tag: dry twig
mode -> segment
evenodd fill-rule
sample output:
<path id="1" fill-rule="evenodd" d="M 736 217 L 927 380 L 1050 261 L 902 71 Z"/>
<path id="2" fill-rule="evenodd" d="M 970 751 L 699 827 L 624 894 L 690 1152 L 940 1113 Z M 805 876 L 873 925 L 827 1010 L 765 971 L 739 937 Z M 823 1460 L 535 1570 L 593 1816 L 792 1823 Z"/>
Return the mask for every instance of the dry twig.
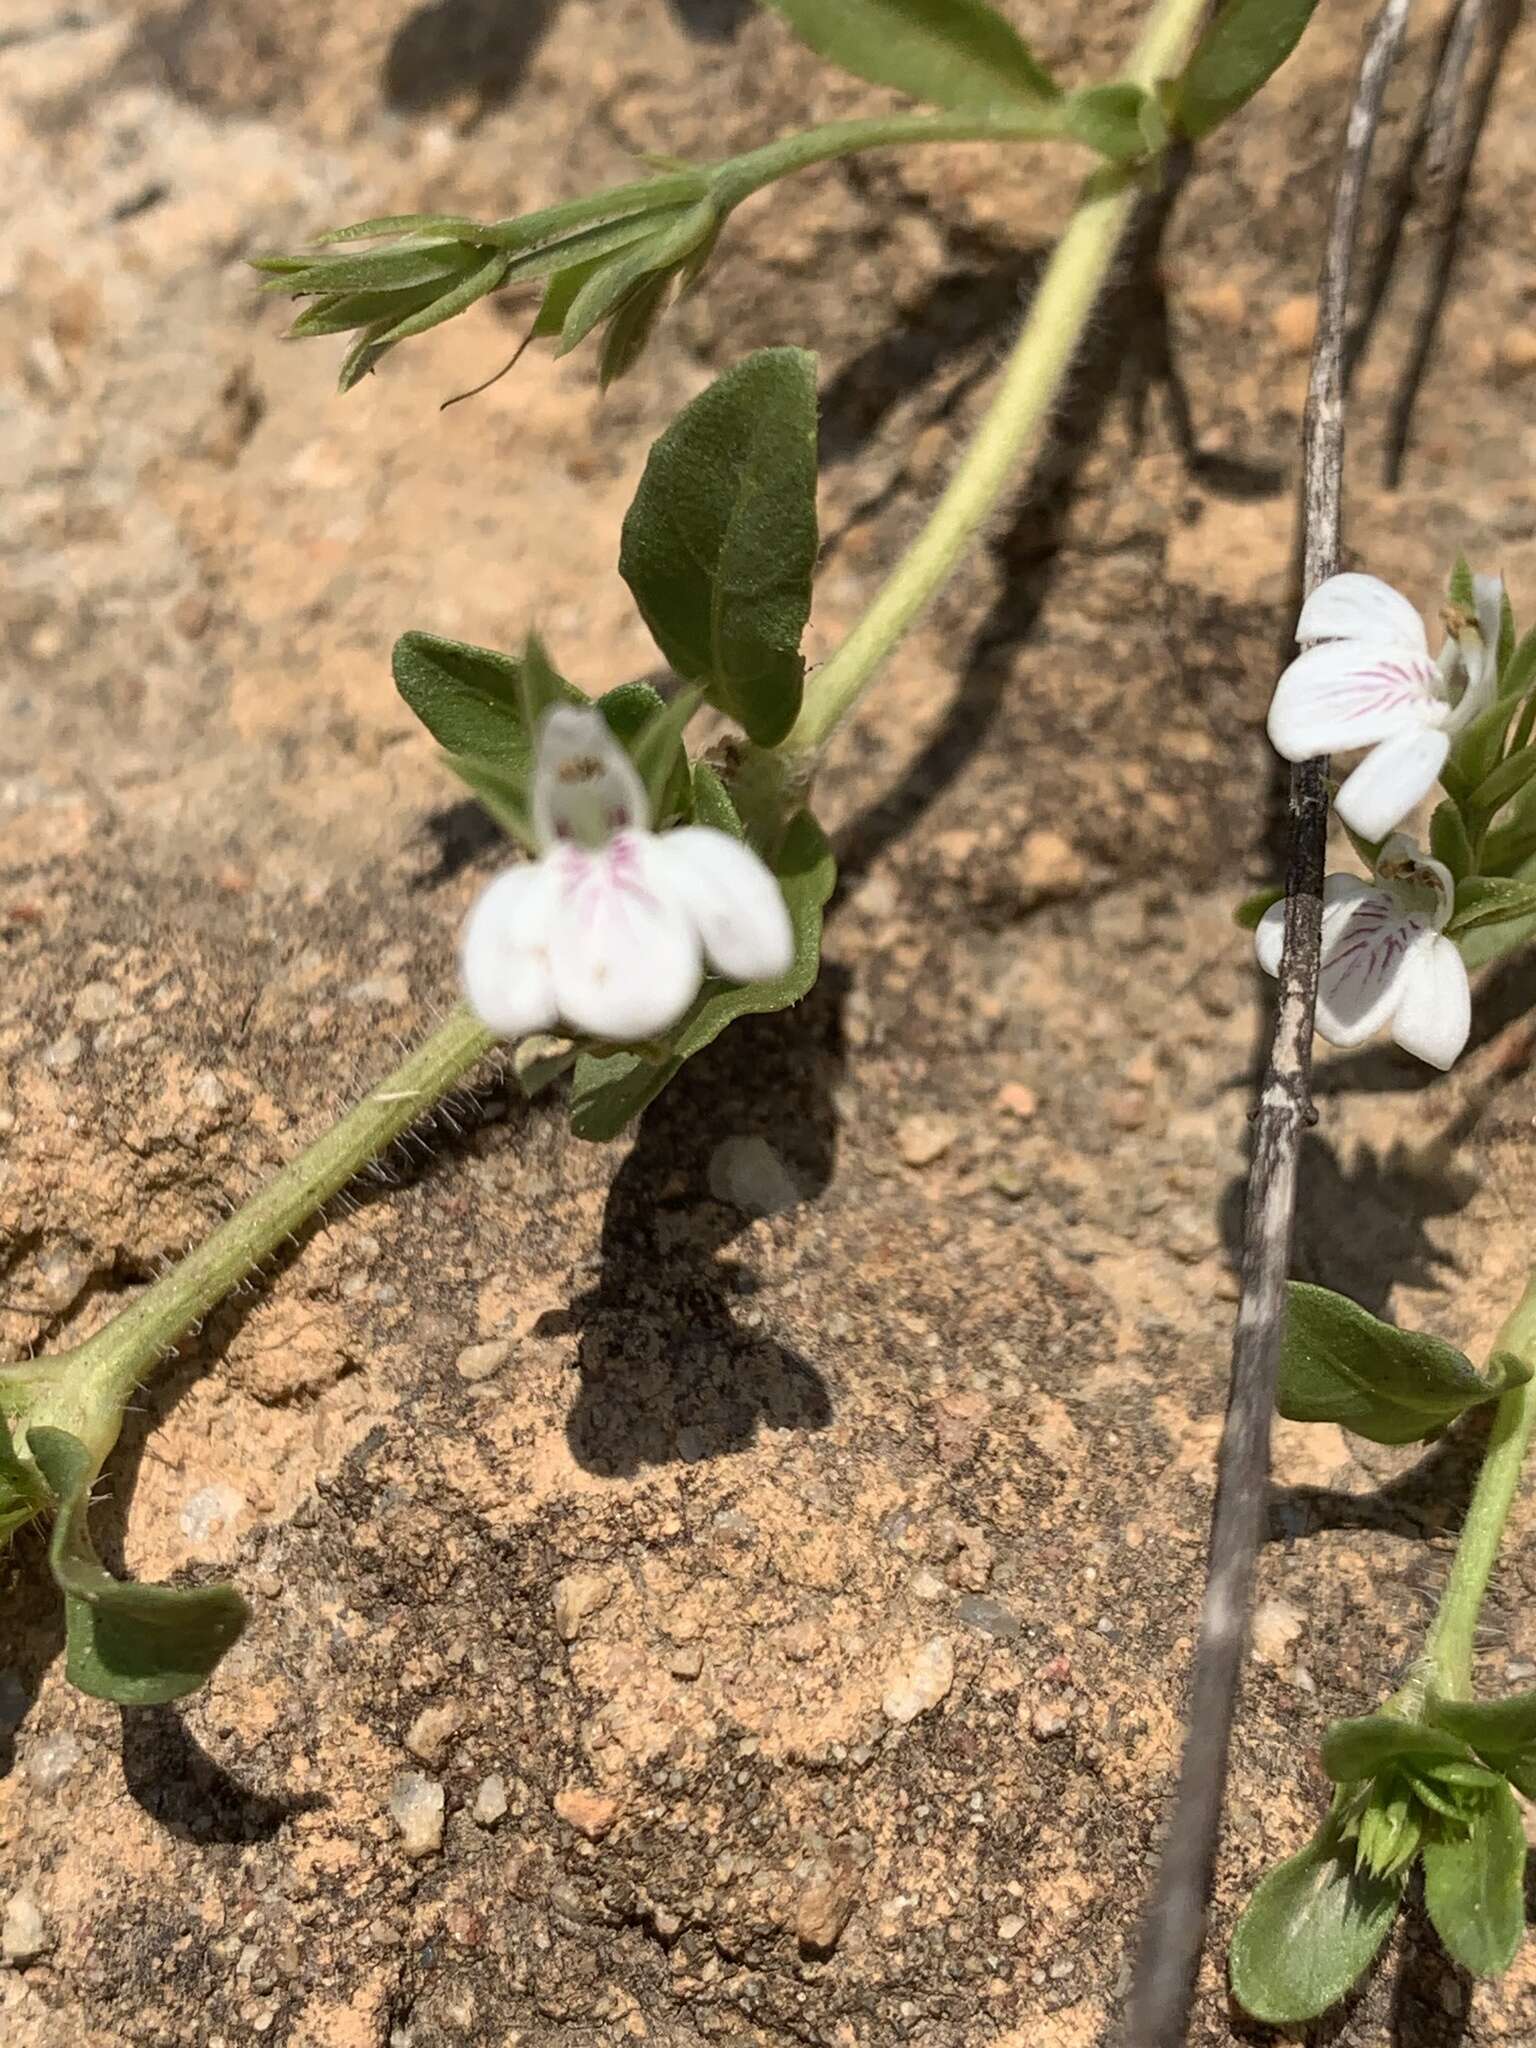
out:
<path id="1" fill-rule="evenodd" d="M 1205 1929 L 1206 1906 L 1215 1860 L 1235 1703 L 1246 1645 L 1255 1567 L 1267 1509 L 1271 1423 L 1294 1223 L 1297 1165 L 1302 1135 L 1313 1119 L 1310 1078 L 1328 804 L 1325 760 L 1314 760 L 1293 770 L 1290 797 L 1291 837 L 1284 946 L 1271 1057 L 1259 1099 L 1243 1241 L 1242 1280 L 1187 1736 L 1171 1821 L 1146 1919 L 1128 2016 L 1127 2048 L 1177 2048 L 1184 2042 Z M 1401 42 L 1411 0 L 1387 0 L 1370 31 L 1348 120 L 1319 287 L 1319 313 L 1304 427 L 1303 586 L 1308 593 L 1339 568 L 1346 305 L 1363 189 L 1387 82 Z"/>

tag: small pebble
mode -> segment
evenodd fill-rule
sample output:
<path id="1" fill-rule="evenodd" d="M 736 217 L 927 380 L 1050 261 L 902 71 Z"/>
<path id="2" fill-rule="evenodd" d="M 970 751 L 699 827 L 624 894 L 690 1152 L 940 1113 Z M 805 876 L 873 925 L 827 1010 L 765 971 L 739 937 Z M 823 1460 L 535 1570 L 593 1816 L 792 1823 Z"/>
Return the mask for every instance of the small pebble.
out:
<path id="1" fill-rule="evenodd" d="M 961 1619 L 969 1625 L 999 1641 L 1013 1641 L 1019 1637 L 1022 1625 L 1018 1617 L 992 1596 L 972 1593 L 959 1600 L 957 1611 Z"/>
<path id="2" fill-rule="evenodd" d="M 600 1840 L 611 1828 L 618 1814 L 618 1801 L 613 1797 L 575 1786 L 567 1786 L 557 1793 L 554 1802 L 556 1814 L 577 1832 L 589 1840 Z"/>
<path id="3" fill-rule="evenodd" d="M 53 1071 L 65 1071 L 75 1066 L 83 1051 L 83 1042 L 75 1032 L 66 1032 L 50 1044 L 43 1054 L 43 1064 Z"/>
<path id="4" fill-rule="evenodd" d="M 677 1678 L 691 1680 L 699 1677 L 703 1667 L 703 1652 L 697 1645 L 688 1645 L 675 1650 L 669 1660 L 668 1668 L 671 1674 Z"/>
<path id="5" fill-rule="evenodd" d="M 954 1657 L 952 1645 L 947 1638 L 935 1637 L 926 1642 L 905 1666 L 892 1673 L 882 1701 L 882 1709 L 887 1718 L 898 1725 L 906 1725 L 941 1702 L 951 1690 L 954 1678 Z"/>
<path id="6" fill-rule="evenodd" d="M 8 1963 L 18 1967 L 34 1960 L 52 1947 L 53 1936 L 36 1902 L 25 1892 L 17 1892 L 8 1901 L 0 1927 L 0 1953 Z"/>
<path id="7" fill-rule="evenodd" d="M 1045 1702 L 1035 1709 L 1030 1720 L 1031 1733 L 1039 1740 L 1051 1740 L 1065 1733 L 1070 1725 L 1072 1716 L 1069 1708 L 1061 1702 Z"/>
<path id="8" fill-rule="evenodd" d="M 513 1348 L 510 1339 L 497 1339 L 471 1345 L 460 1351 L 455 1361 L 457 1373 L 467 1382 L 476 1383 L 491 1377 L 507 1363 Z"/>
<path id="9" fill-rule="evenodd" d="M 998 1937 L 1003 1941 L 1012 1942 L 1023 1931 L 1027 1923 L 1022 1916 L 1015 1914 L 1006 1915 L 998 1924 Z"/>
<path id="10" fill-rule="evenodd" d="M 562 1577 L 555 1586 L 552 1603 L 557 1632 L 564 1643 L 574 1641 L 584 1620 L 606 1605 L 612 1594 L 612 1584 L 602 1573 L 576 1572 Z"/>
<path id="11" fill-rule="evenodd" d="M 58 1731 L 29 1748 L 25 1768 L 29 1782 L 38 1792 L 49 1793 L 57 1790 L 80 1763 L 83 1753 L 79 1742 L 67 1731 Z"/>
<path id="12" fill-rule="evenodd" d="M 1035 1091 L 1024 1084 L 1015 1082 L 1006 1084 L 1000 1088 L 995 1099 L 997 1109 L 1021 1121 L 1027 1121 L 1034 1117 L 1038 1109 L 1038 1098 Z"/>
<path id="13" fill-rule="evenodd" d="M 452 1700 L 427 1705 L 414 1719 L 405 1737 L 405 1747 L 422 1762 L 432 1765 L 440 1763 L 451 1739 L 461 1725 L 461 1708 Z"/>
<path id="14" fill-rule="evenodd" d="M 1294 1604 L 1282 1598 L 1272 1598 L 1262 1602 L 1254 1613 L 1251 1632 L 1251 1655 L 1256 1660 L 1280 1670 L 1294 1662 L 1291 1652 L 1305 1626 L 1305 1615 Z"/>
<path id="15" fill-rule="evenodd" d="M 472 1820 L 481 1827 L 494 1827 L 505 1815 L 509 1807 L 504 1778 L 499 1774 L 491 1774 L 482 1780 L 477 1788 L 470 1811 Z"/>
<path id="16" fill-rule="evenodd" d="M 443 1838 L 445 1795 L 441 1784 L 419 1772 L 402 1772 L 393 1780 L 389 1800 L 389 1811 L 399 1831 L 404 1854 L 414 1861 L 440 1852 Z"/>
<path id="17" fill-rule="evenodd" d="M 940 1114 L 920 1112 L 904 1118 L 895 1131 L 897 1149 L 905 1164 L 921 1169 L 936 1162 L 953 1146 L 960 1129 L 954 1119 Z"/>
<path id="18" fill-rule="evenodd" d="M 73 1014 L 77 1021 L 90 1024 L 103 1023 L 116 1016 L 121 1006 L 120 994 L 114 985 L 105 981 L 96 981 L 85 984 L 77 993 L 73 1005 Z"/>

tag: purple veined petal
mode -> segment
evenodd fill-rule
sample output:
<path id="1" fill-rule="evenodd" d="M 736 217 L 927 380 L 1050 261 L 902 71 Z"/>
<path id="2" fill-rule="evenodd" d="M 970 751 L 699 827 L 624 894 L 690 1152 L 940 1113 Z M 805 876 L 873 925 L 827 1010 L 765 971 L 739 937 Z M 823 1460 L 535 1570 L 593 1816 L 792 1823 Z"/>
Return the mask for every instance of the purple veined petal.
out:
<path id="1" fill-rule="evenodd" d="M 1479 631 L 1485 647 L 1496 662 L 1502 619 L 1504 580 L 1499 574 L 1478 574 L 1473 576 L 1473 584 Z"/>
<path id="2" fill-rule="evenodd" d="M 1404 913 L 1388 890 L 1360 884 L 1358 893 L 1340 894 L 1330 916 L 1326 911 L 1316 1010 L 1316 1029 L 1329 1043 L 1346 1049 L 1363 1043 L 1392 1018 L 1401 999 L 1403 972 L 1412 948 L 1431 932 L 1426 921 Z"/>
<path id="3" fill-rule="evenodd" d="M 551 927 L 550 956 L 554 990 L 560 1019 L 582 1033 L 620 1043 L 654 1037 L 678 1021 L 697 995 L 704 969 L 699 935 L 687 909 L 652 871 L 648 859 L 649 835 L 622 832 L 594 853 L 577 846 L 560 847 L 549 860 L 559 879 Z"/>
<path id="4" fill-rule="evenodd" d="M 1349 639 L 1396 647 L 1412 655 L 1427 655 L 1428 643 L 1423 621 L 1412 603 L 1381 579 L 1358 572 L 1345 572 L 1324 580 L 1305 602 L 1298 620 L 1296 638 L 1301 644 L 1328 639 Z"/>
<path id="5" fill-rule="evenodd" d="M 646 844 L 646 863 L 693 918 L 709 965 L 718 973 L 740 983 L 777 978 L 788 972 L 794 953 L 793 933 L 783 894 L 775 877 L 754 851 L 721 831 L 693 825 L 652 836 Z"/>
<path id="6" fill-rule="evenodd" d="M 468 1005 L 488 1030 L 510 1039 L 552 1027 L 557 1011 L 547 945 L 554 908 L 555 879 L 546 861 L 509 869 L 490 883 L 473 905 L 463 931 L 460 954 L 461 975 Z"/>
<path id="7" fill-rule="evenodd" d="M 1333 873 L 1327 876 L 1324 883 L 1320 941 L 1322 952 L 1326 955 L 1330 933 L 1355 902 L 1377 893 L 1371 884 L 1351 874 Z M 1278 977 L 1283 949 L 1286 901 L 1282 898 L 1266 910 L 1255 929 L 1255 954 L 1261 970 Z"/>
<path id="8" fill-rule="evenodd" d="M 536 843 L 545 853 L 561 842 L 597 849 L 618 832 L 647 830 L 650 809 L 639 773 L 598 709 L 558 704 L 546 713 L 538 730 L 530 810 Z"/>
<path id="9" fill-rule="evenodd" d="M 1450 738 L 1444 729 L 1420 728 L 1403 733 L 1375 746 L 1351 773 L 1339 790 L 1334 805 L 1341 819 L 1365 840 L 1380 841 L 1408 816 L 1434 786 L 1449 753 Z"/>
<path id="10" fill-rule="evenodd" d="M 1308 649 L 1289 664 L 1277 683 L 1266 726 L 1272 743 L 1284 758 L 1298 762 L 1335 751 L 1359 749 L 1445 719 L 1445 707 L 1438 668 L 1429 656 L 1384 643 L 1341 641 L 1328 641 Z"/>
<path id="11" fill-rule="evenodd" d="M 1450 1069 L 1466 1045 L 1471 1023 L 1470 985 L 1464 961 L 1453 940 L 1437 935 L 1421 940 L 1411 951 L 1400 979 L 1400 994 L 1391 1033 L 1398 1046 L 1442 1071 Z"/>
<path id="12" fill-rule="evenodd" d="M 1450 918 L 1455 908 L 1455 880 L 1448 866 L 1423 851 L 1410 834 L 1392 833 L 1380 845 L 1376 866 L 1377 877 L 1402 891 L 1404 887 L 1420 896 L 1417 903 L 1405 897 L 1403 907 L 1424 915 L 1423 896 L 1434 897 L 1434 907 L 1426 914 L 1435 931 L 1441 931 Z"/>

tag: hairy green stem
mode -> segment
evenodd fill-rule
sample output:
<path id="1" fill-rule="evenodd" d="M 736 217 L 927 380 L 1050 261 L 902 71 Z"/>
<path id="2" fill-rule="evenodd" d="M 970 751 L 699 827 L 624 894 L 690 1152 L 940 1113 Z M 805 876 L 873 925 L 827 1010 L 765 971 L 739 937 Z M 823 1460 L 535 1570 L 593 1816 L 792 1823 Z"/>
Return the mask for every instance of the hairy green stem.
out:
<path id="1" fill-rule="evenodd" d="M 1536 1382 L 1528 1382 L 1502 1395 L 1496 1407 L 1489 1445 L 1459 1537 L 1452 1568 L 1426 1644 L 1424 1663 L 1437 1690 L 1451 1699 L 1470 1695 L 1474 1639 L 1481 1609 L 1520 1478 L 1536 1418 Z M 1534 1272 L 1520 1301 L 1500 1333 L 1495 1350 L 1511 1351 L 1529 1364 L 1536 1364 L 1536 1276 Z"/>
<path id="2" fill-rule="evenodd" d="M 71 1406 L 80 1410 L 75 1433 L 84 1430 L 93 1450 L 103 1457 L 115 1439 L 121 1408 L 173 1344 L 391 1143 L 437 1104 L 495 1042 L 464 1005 L 460 1005 L 403 1063 L 160 1280 L 58 1365 L 68 1372 Z M 33 1408 L 49 1367 L 17 1368 L 11 1377 L 31 1395 L 26 1405 Z"/>
<path id="3" fill-rule="evenodd" d="M 724 211 L 777 180 L 814 165 L 872 148 L 932 142 L 982 141 L 1030 141 L 1062 136 L 1065 132 L 1062 101 L 1042 100 L 1036 107 L 992 108 L 940 114 L 894 114 L 882 117 L 839 121 L 810 128 L 721 163 L 712 173 L 710 192 Z"/>
<path id="4" fill-rule="evenodd" d="M 784 745 L 788 751 L 809 752 L 819 748 L 854 705 L 885 660 L 939 591 L 993 511 L 1058 395 L 1111 265 L 1139 186 L 1135 171 L 1105 167 L 1092 174 L 1046 269 L 993 400 L 926 525 L 841 646 L 810 680 L 799 721 Z M 1204 0 L 1159 0 L 1123 75 L 1127 81 L 1149 87 L 1176 70 L 1204 12 Z"/>

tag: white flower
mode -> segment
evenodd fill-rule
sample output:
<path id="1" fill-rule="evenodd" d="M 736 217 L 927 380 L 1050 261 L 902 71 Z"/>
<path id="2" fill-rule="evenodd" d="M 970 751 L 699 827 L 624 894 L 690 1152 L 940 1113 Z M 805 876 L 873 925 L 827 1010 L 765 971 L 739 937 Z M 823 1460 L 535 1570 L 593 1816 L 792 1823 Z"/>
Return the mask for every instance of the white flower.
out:
<path id="1" fill-rule="evenodd" d="M 596 710 L 559 705 L 548 712 L 538 734 L 531 808 L 539 859 L 504 872 L 486 888 L 468 917 L 460 948 L 463 980 L 469 1005 L 489 1030 L 515 1038 L 562 1024 L 574 1032 L 618 1043 L 654 1037 L 678 1021 L 697 995 L 706 969 L 738 982 L 780 977 L 793 961 L 793 935 L 783 896 L 773 874 L 752 850 L 723 832 L 698 825 L 651 833 L 645 789 L 631 760 Z"/>
<path id="2" fill-rule="evenodd" d="M 1303 650 L 1280 677 L 1269 712 L 1268 732 L 1275 749 L 1291 762 L 1362 747 L 1371 749 L 1339 789 L 1335 806 L 1346 824 L 1368 841 L 1382 840 L 1434 786 L 1449 753 L 1452 736 L 1484 709 L 1494 696 L 1502 582 L 1495 576 L 1475 577 L 1478 629 L 1447 640 L 1437 661 L 1430 656 L 1423 622 L 1408 600 L 1375 576 L 1348 572 L 1325 580 L 1305 602 L 1296 629 Z"/>
<path id="3" fill-rule="evenodd" d="M 1454 884 L 1449 868 L 1422 853 L 1406 835 L 1395 834 L 1382 847 L 1373 884 L 1343 873 L 1329 874 L 1324 885 L 1320 974 L 1315 1019 L 1317 1032 L 1336 1047 L 1356 1047 L 1389 1022 L 1394 1040 L 1408 1052 L 1438 1068 L 1449 1069 L 1464 1048 L 1470 1029 L 1470 992 L 1467 970 L 1455 942 L 1442 934 L 1454 906 Z M 1267 909 L 1254 934 L 1257 959 L 1266 973 L 1279 974 L 1286 906 L 1282 900 Z"/>

